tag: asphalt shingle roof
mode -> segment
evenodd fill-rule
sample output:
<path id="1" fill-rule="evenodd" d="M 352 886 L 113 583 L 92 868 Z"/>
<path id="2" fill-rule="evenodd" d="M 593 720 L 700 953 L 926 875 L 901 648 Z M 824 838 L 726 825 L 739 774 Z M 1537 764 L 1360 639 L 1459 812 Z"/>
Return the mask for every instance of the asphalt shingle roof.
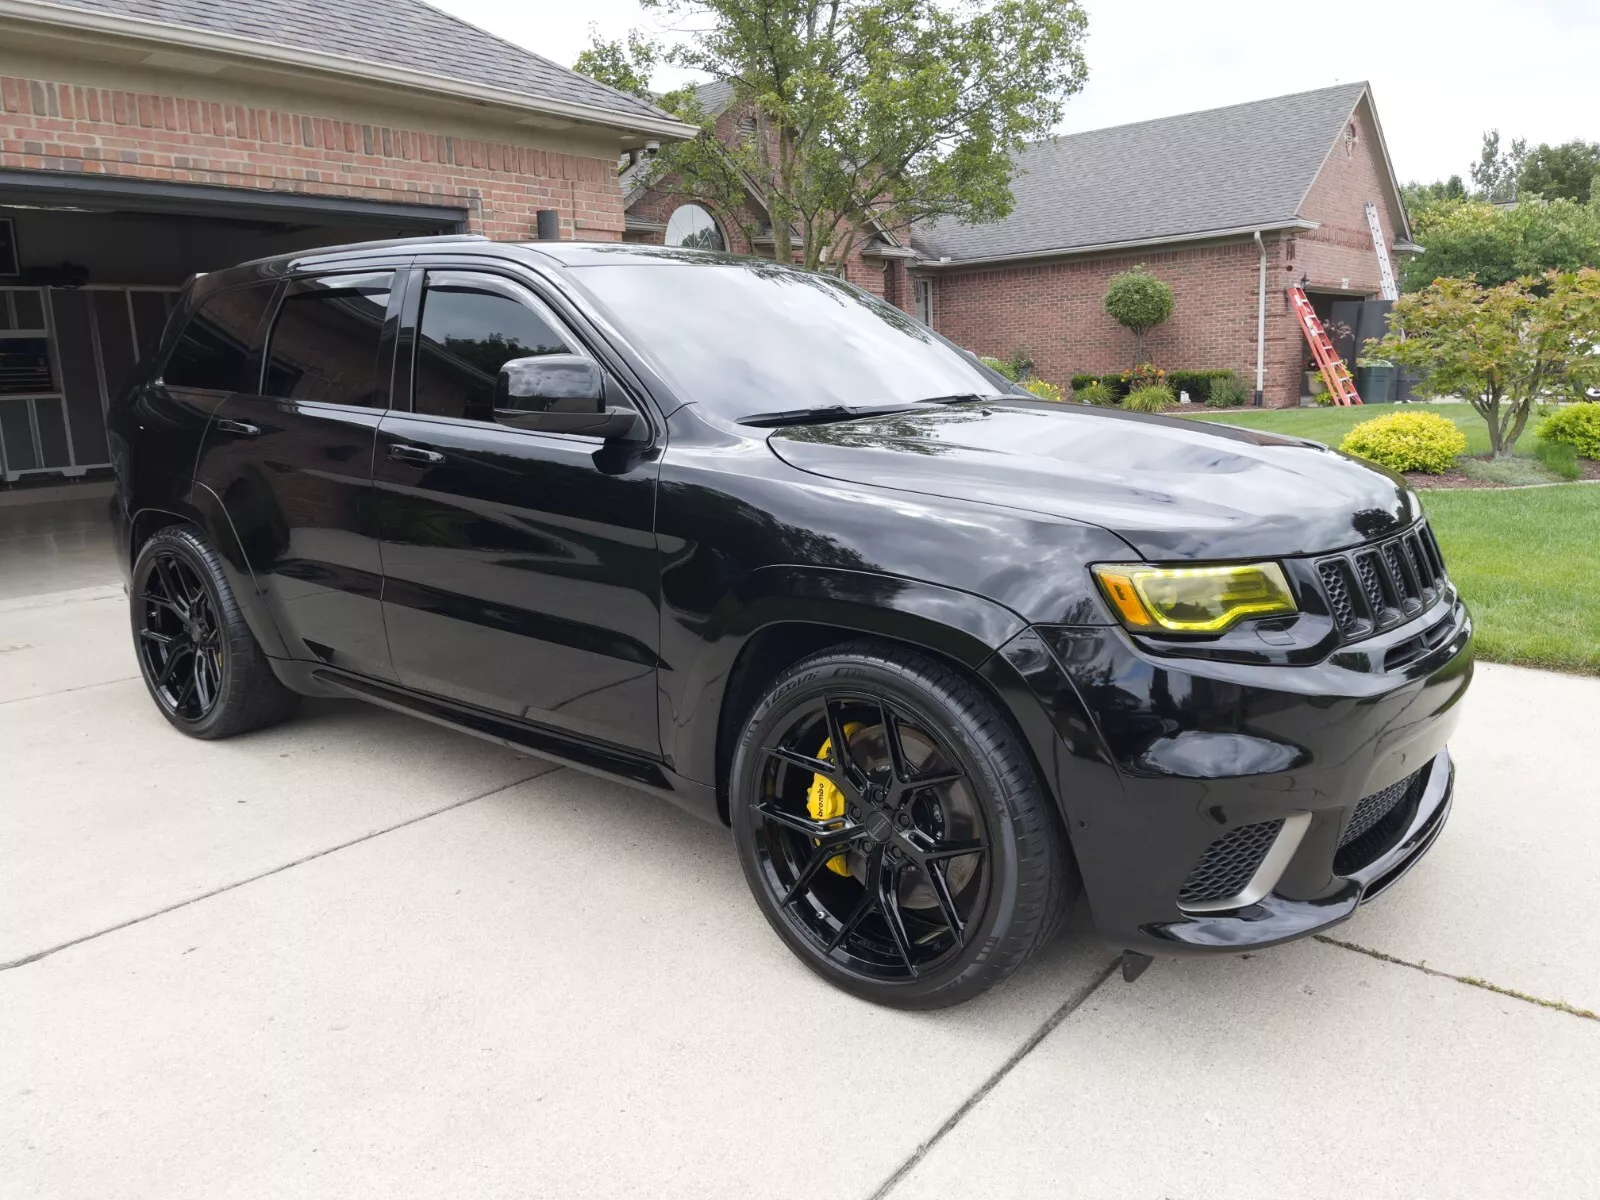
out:
<path id="1" fill-rule="evenodd" d="M 626 116 L 667 117 L 657 107 L 582 76 L 417 0 L 172 0 L 54 0 L 71 7 L 261 41 L 287 47 L 324 52 L 562 102 L 587 105 Z"/>
<path id="2" fill-rule="evenodd" d="M 1054 138 L 1027 146 L 1016 157 L 1017 172 L 1012 185 L 1016 205 L 1010 217 L 988 225 L 965 225 L 948 218 L 916 227 L 913 245 L 929 258 L 976 259 L 1000 258 L 1284 223 L 1295 218 L 1305 194 L 1367 85 L 1359 82 L 1270 99 Z"/>

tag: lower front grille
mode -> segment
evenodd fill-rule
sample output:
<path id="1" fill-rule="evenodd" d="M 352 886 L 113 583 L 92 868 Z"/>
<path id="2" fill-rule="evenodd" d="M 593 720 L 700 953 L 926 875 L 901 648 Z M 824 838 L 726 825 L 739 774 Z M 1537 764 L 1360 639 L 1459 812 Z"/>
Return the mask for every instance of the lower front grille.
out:
<path id="1" fill-rule="evenodd" d="M 1242 893 L 1256 873 L 1284 824 L 1283 818 L 1238 827 L 1217 838 L 1205 851 L 1180 889 L 1178 899 L 1180 905 L 1214 902 Z"/>
<path id="2" fill-rule="evenodd" d="M 1335 859 L 1335 872 L 1345 874 L 1367 865 L 1389 849 L 1409 822 L 1423 774 L 1421 769 L 1398 782 L 1360 800 L 1340 840 Z"/>

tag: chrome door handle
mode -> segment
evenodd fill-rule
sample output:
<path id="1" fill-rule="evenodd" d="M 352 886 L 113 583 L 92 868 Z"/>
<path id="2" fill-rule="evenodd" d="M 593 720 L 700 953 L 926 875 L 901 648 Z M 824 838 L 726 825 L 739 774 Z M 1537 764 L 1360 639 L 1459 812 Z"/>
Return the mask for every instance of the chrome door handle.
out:
<path id="1" fill-rule="evenodd" d="M 222 431 L 246 437 L 254 437 L 260 434 L 261 430 L 256 425 L 224 418 L 216 421 L 216 427 Z"/>
<path id="2" fill-rule="evenodd" d="M 439 464 L 445 461 L 445 455 L 439 452 L 403 444 L 391 444 L 387 450 L 387 456 L 390 460 L 415 465 Z"/>

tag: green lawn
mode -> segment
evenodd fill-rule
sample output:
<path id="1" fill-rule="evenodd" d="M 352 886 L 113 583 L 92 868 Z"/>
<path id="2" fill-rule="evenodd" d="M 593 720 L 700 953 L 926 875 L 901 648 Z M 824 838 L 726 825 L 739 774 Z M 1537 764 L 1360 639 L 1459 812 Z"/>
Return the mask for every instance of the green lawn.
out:
<path id="1" fill-rule="evenodd" d="M 1420 493 L 1452 576 L 1475 615 L 1479 657 L 1490 660 L 1600 675 L 1600 485 L 1579 483 L 1539 488 L 1507 490 L 1430 489 Z M 1393 404 L 1342 408 L 1307 408 L 1234 412 L 1201 418 L 1308 438 L 1336 446 L 1353 424 L 1403 407 Z M 1488 454 L 1487 428 L 1475 411 L 1463 403 L 1425 406 L 1453 420 L 1468 435 L 1468 454 Z M 1534 438 L 1525 432 L 1517 453 L 1530 453 Z"/>
<path id="2" fill-rule="evenodd" d="M 1470 606 L 1476 620 L 1478 653 L 1483 659 L 1600 675 L 1600 485 L 1576 483 L 1532 489 L 1500 490 L 1435 489 L 1421 493 L 1450 574 Z"/>
<path id="3" fill-rule="evenodd" d="M 1270 409 L 1247 409 L 1214 414 L 1205 412 L 1193 414 L 1196 418 L 1281 433 L 1323 442 L 1336 448 L 1350 428 L 1357 423 L 1396 411 L 1426 411 L 1445 416 L 1454 422 L 1467 436 L 1467 455 L 1487 455 L 1490 451 L 1487 426 L 1474 409 L 1466 403 L 1440 403 L 1436 404 L 1378 404 L 1342 407 Z M 1518 443 L 1517 455 L 1532 455 L 1532 426 L 1538 422 L 1536 416 Z"/>

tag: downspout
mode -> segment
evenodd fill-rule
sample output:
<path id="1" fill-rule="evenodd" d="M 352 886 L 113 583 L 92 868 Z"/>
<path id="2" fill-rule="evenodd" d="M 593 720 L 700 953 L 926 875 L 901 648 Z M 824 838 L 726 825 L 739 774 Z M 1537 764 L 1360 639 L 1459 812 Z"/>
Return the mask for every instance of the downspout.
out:
<path id="1" fill-rule="evenodd" d="M 1260 231 L 1256 230 L 1253 235 L 1259 251 L 1258 288 L 1258 305 L 1256 363 L 1256 382 L 1253 400 L 1254 406 L 1262 406 L 1264 393 L 1264 356 L 1267 270 L 1267 251 Z"/>

